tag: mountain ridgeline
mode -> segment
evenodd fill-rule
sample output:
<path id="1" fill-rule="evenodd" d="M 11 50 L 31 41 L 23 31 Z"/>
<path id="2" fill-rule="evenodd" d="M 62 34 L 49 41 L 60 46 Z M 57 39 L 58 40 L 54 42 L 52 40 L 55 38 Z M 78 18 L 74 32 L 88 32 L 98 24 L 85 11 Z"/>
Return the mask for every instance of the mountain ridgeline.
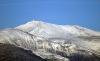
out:
<path id="1" fill-rule="evenodd" d="M 82 27 L 75 25 L 60 25 L 47 23 L 40 21 L 33 21 L 29 22 L 25 24 L 18 26 L 14 28 L 9 28 L 0 30 L 0 43 L 9 44 L 16 46 L 16 47 L 20 47 L 27 50 L 31 50 L 34 54 L 48 61 L 100 61 L 100 32 L 98 32 Z"/>

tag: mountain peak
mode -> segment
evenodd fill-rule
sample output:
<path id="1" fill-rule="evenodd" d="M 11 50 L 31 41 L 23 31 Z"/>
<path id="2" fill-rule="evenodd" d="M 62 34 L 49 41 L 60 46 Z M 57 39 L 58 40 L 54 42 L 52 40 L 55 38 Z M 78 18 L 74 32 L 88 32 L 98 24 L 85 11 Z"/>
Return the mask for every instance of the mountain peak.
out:
<path id="1" fill-rule="evenodd" d="M 41 21 L 33 21 L 29 22 L 25 24 L 21 25 L 15 28 L 18 29 L 28 32 L 32 34 L 35 34 L 39 36 L 48 37 L 46 36 L 51 37 L 52 35 L 52 37 L 56 36 L 59 37 L 63 37 L 60 35 L 64 35 L 62 36 L 64 37 L 68 35 L 73 35 L 71 34 L 78 36 L 93 36 L 97 35 L 95 36 L 100 35 L 100 33 L 98 32 L 92 31 L 94 30 L 87 29 L 87 28 L 76 25 L 61 25 L 48 23 Z"/>

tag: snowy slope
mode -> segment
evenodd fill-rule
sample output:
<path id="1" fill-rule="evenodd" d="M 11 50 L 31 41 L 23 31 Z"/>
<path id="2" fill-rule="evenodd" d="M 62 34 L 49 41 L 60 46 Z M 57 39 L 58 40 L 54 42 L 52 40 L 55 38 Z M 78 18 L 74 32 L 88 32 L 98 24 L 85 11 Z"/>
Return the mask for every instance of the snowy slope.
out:
<path id="1" fill-rule="evenodd" d="M 48 35 L 49 39 L 51 37 L 60 37 L 64 38 L 68 36 L 69 35 L 82 36 L 100 36 L 100 32 L 96 32 L 92 30 L 82 27 L 75 25 L 60 25 L 47 23 L 40 21 L 33 21 L 29 22 L 25 24 L 21 25 L 15 28 L 18 29 L 29 32 L 29 33 L 39 35 L 37 36 L 47 37 Z"/>

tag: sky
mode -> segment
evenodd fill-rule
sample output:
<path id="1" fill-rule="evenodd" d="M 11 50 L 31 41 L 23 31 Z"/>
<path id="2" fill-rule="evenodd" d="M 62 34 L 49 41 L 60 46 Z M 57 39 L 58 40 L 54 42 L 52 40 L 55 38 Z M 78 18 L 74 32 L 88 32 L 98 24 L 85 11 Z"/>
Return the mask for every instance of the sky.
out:
<path id="1" fill-rule="evenodd" d="M 92 29 L 98 31 L 100 31 L 100 0 L 0 0 L 0 28 L 12 28 L 25 23 L 30 21 L 35 20 L 47 22 L 56 24 L 65 25 L 77 25 Z"/>

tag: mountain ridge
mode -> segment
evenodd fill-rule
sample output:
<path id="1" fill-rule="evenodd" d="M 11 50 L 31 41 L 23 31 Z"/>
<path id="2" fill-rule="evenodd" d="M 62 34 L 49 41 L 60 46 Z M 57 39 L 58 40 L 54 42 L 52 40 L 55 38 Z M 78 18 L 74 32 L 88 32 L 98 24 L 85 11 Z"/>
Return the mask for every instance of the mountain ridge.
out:
<path id="1" fill-rule="evenodd" d="M 98 35 L 99 36 L 100 35 L 100 32 L 96 32 L 96 31 L 89 29 L 77 25 L 58 25 L 58 24 L 51 24 L 51 23 L 42 22 L 42 21 L 32 21 L 22 25 L 20 25 L 20 26 L 16 27 L 16 29 L 20 29 L 29 32 L 32 34 L 32 31 L 34 33 L 34 30 L 36 30 L 36 31 L 41 30 L 41 33 L 42 31 L 46 33 L 46 31 L 45 30 L 47 29 L 47 31 L 50 31 L 51 32 L 53 31 L 53 32 L 56 31 L 56 32 L 58 31 L 60 33 L 60 31 L 59 30 L 61 30 L 62 32 L 67 33 L 67 32 L 71 34 L 74 34 L 80 36 L 80 35 L 83 35 L 83 36 L 88 36 L 88 35 L 90 36 L 91 35 L 92 36 L 92 35 L 96 35 L 97 36 Z M 55 30 L 56 28 L 57 30 Z M 42 30 L 41 29 L 42 29 Z M 51 31 L 50 30 L 51 30 Z"/>

